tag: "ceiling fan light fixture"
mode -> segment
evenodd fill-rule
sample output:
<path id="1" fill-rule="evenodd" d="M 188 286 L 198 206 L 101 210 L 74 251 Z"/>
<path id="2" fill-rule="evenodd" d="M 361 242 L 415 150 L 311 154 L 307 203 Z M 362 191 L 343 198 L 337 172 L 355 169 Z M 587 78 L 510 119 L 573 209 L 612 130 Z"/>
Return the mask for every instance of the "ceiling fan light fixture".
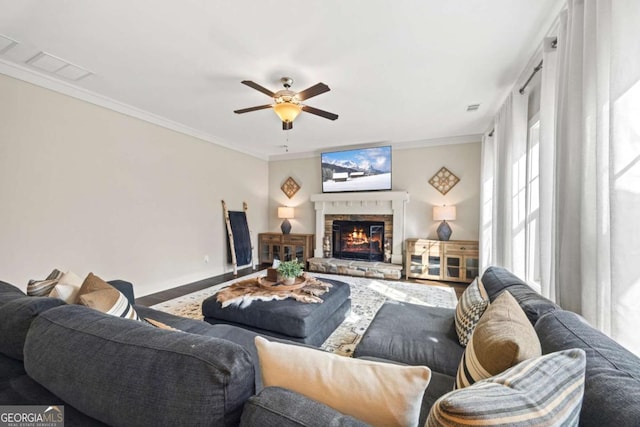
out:
<path id="1" fill-rule="evenodd" d="M 288 102 L 281 102 L 274 104 L 273 108 L 275 112 L 281 120 L 286 123 L 292 123 L 295 119 L 300 113 L 302 109 L 301 105 Z"/>
<path id="2" fill-rule="evenodd" d="M 325 83 L 318 83 L 300 92 L 294 92 L 290 90 L 293 80 L 287 77 L 283 77 L 281 81 L 285 89 L 274 92 L 250 80 L 244 80 L 240 82 L 272 98 L 275 103 L 236 110 L 233 113 L 241 114 L 264 109 L 272 108 L 281 121 L 283 130 L 289 130 L 293 128 L 293 122 L 302 111 L 311 114 L 331 120 L 337 120 L 339 115 L 301 104 L 301 102 L 331 90 Z"/>

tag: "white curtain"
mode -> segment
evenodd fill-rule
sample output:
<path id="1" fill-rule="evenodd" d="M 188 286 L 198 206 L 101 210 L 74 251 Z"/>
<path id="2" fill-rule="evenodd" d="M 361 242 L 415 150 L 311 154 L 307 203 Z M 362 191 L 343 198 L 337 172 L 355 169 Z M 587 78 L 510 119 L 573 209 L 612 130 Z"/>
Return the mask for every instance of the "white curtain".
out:
<path id="1" fill-rule="evenodd" d="M 640 334 L 635 329 L 640 323 L 640 131 L 640 0 L 568 0 L 567 8 L 560 14 L 557 51 L 550 47 L 550 39 L 544 40 L 539 143 L 539 251 L 541 292 L 567 309 L 580 314 L 594 325 L 640 356 Z M 525 173 L 527 162 L 527 97 L 514 92 L 508 97 L 495 119 L 494 138 L 484 137 L 482 148 L 481 268 L 491 265 L 503 266 L 525 279 L 528 246 L 524 239 L 528 218 L 523 190 L 528 185 Z"/>
<path id="2" fill-rule="evenodd" d="M 555 147 L 554 246 L 551 289 L 562 307 L 580 313 L 591 323 L 636 353 L 640 355 L 640 334 L 635 329 L 640 322 L 640 269 L 638 265 L 640 258 L 640 164 L 640 0 L 569 0 L 567 10 L 561 15 L 559 35 Z"/>
<path id="3" fill-rule="evenodd" d="M 528 96 L 511 92 L 495 118 L 493 138 L 485 137 L 482 146 L 482 181 L 481 198 L 482 202 L 481 223 L 481 269 L 491 265 L 498 265 L 509 269 L 522 278 L 525 272 L 525 244 L 526 170 L 527 108 Z"/>

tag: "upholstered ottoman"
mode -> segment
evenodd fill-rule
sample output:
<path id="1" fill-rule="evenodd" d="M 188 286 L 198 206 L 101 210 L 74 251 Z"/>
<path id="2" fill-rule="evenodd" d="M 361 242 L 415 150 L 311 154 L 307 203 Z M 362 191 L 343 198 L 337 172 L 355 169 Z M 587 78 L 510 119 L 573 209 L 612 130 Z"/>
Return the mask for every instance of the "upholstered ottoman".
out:
<path id="1" fill-rule="evenodd" d="M 304 303 L 291 299 L 276 301 L 254 301 L 247 307 L 228 306 L 224 308 L 217 300 L 215 295 L 206 299 L 201 306 L 205 321 L 212 324 L 229 324 L 250 330 L 260 334 L 308 344 L 315 346 L 320 346 L 345 318 L 351 309 L 350 289 L 349 285 L 343 282 L 322 278 L 323 282 L 331 283 L 333 287 L 327 292 L 320 296 L 322 303 Z"/>

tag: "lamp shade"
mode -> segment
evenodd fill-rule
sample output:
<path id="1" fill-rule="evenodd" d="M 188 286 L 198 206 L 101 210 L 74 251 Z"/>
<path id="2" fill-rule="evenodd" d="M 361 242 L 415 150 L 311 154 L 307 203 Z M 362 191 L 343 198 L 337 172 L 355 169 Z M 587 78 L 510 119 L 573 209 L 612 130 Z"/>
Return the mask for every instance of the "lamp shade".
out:
<path id="1" fill-rule="evenodd" d="M 445 205 L 441 206 L 433 206 L 433 220 L 456 220 L 456 206 L 452 205 L 448 206 Z"/>
<path id="2" fill-rule="evenodd" d="M 290 123 L 294 121 L 296 117 L 300 114 L 302 106 L 288 102 L 282 102 L 280 103 L 276 103 L 273 107 L 275 112 L 283 122 Z"/>
<path id="3" fill-rule="evenodd" d="M 292 207 L 278 207 L 278 218 L 283 219 L 290 219 L 294 218 L 294 208 Z"/>

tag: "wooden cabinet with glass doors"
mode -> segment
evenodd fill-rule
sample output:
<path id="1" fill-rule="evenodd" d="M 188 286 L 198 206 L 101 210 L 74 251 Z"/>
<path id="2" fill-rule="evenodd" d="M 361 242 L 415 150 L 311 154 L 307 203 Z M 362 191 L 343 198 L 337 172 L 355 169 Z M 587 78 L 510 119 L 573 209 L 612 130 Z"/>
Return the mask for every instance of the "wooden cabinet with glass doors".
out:
<path id="1" fill-rule="evenodd" d="M 312 255 L 314 240 L 314 234 L 293 234 L 271 233 L 261 233 L 258 235 L 259 257 L 260 264 L 272 264 L 275 259 L 282 261 L 288 261 L 297 258 L 300 262 L 305 263 Z"/>
<path id="2" fill-rule="evenodd" d="M 444 241 L 425 239 L 407 239 L 406 244 L 405 273 L 407 279 L 411 278 L 437 280 L 470 283 L 479 273 L 478 241 Z"/>

